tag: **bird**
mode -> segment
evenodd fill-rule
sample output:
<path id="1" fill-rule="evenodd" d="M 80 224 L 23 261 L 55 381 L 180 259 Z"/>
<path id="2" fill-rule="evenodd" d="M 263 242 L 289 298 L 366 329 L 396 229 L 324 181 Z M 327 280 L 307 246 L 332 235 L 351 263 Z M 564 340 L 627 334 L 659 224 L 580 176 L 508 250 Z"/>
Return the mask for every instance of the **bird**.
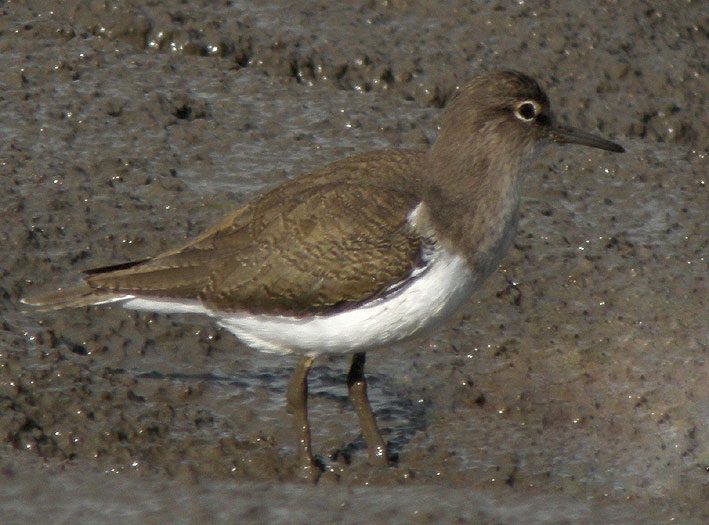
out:
<path id="1" fill-rule="evenodd" d="M 79 284 L 25 296 L 21 302 L 47 310 L 109 304 L 161 313 L 194 313 L 206 315 L 246 344 L 264 352 L 301 356 L 286 388 L 286 409 L 293 416 L 299 475 L 316 482 L 323 466 L 313 458 L 307 404 L 309 371 L 315 357 L 328 354 L 352 356 L 347 379 L 348 395 L 358 417 L 371 464 L 388 466 L 387 444 L 381 436 L 369 403 L 364 372 L 366 352 L 424 335 L 450 317 L 497 267 L 512 243 L 518 225 L 522 185 L 531 161 L 549 144 L 576 144 L 613 152 L 625 151 L 619 144 L 556 122 L 547 96 L 536 80 L 521 72 L 504 70 L 482 73 L 460 87 L 443 110 L 438 136 L 428 150 L 388 149 L 365 152 L 335 161 L 313 172 L 293 178 L 251 200 L 189 243 L 149 258 L 86 270 Z"/>

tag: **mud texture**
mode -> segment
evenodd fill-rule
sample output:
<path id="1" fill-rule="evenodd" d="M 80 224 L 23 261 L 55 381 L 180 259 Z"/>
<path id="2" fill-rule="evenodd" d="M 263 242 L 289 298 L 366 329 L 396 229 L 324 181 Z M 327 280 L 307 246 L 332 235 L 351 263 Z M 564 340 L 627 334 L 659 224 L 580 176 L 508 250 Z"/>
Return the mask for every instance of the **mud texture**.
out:
<path id="1" fill-rule="evenodd" d="M 327 522 L 362 523 L 461 522 L 706 523 L 709 519 L 709 214 L 709 6 L 706 2 L 620 3 L 419 1 L 295 2 L 66 1 L 0 3 L 0 310 L 0 514 L 5 522 Z M 370 467 L 346 393 L 346 360 L 319 360 L 312 374 L 311 407 L 314 447 L 329 467 L 316 487 L 296 482 L 291 431 L 282 396 L 296 358 L 264 355 L 249 349 L 203 319 L 97 308 L 49 313 L 25 312 L 18 299 L 29 290 L 74 282 L 82 269 L 149 256 L 191 238 L 258 191 L 344 155 L 382 147 L 425 148 L 435 136 L 438 111 L 458 85 L 478 72 L 504 67 L 522 70 L 541 79 L 561 120 L 619 141 L 629 150 L 623 155 L 572 147 L 552 147 L 529 169 L 521 230 L 503 265 L 456 318 L 430 337 L 369 355 L 367 370 L 374 410 L 398 464 L 385 470 Z"/>

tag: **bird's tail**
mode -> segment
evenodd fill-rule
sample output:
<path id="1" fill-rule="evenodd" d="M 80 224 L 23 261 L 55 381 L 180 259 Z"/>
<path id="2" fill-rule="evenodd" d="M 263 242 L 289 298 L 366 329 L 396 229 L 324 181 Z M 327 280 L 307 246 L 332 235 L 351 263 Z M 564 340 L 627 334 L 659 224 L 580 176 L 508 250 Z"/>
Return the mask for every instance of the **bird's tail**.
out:
<path id="1" fill-rule="evenodd" d="M 95 290 L 85 283 L 69 288 L 62 288 L 49 292 L 31 294 L 24 297 L 19 301 L 25 304 L 38 307 L 42 311 L 47 311 L 65 308 L 73 308 L 106 303 L 121 300 L 121 296 L 108 292 Z"/>

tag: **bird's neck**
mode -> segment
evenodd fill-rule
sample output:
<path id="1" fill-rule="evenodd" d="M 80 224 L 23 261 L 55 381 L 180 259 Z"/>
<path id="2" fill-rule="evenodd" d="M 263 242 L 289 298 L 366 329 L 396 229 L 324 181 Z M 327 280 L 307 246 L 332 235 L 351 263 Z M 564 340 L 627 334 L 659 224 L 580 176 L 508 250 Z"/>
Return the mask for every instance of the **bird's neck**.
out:
<path id="1" fill-rule="evenodd" d="M 436 229 L 440 231 L 451 249 L 462 255 L 481 273 L 486 274 L 493 271 L 511 244 L 517 227 L 522 177 L 520 172 L 524 167 L 521 160 L 529 153 L 515 148 L 515 144 L 499 141 L 483 133 L 476 135 L 476 140 L 444 141 L 438 140 L 427 155 L 427 167 L 425 171 L 424 190 L 432 221 Z"/>

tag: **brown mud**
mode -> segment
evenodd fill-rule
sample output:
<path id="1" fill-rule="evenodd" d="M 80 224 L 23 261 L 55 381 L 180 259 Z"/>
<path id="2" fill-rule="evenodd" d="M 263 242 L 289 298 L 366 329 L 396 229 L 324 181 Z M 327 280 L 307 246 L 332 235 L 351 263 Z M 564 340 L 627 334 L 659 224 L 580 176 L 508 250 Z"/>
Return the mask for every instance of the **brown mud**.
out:
<path id="1" fill-rule="evenodd" d="M 7 2 L 0 4 L 0 246 L 0 512 L 5 523 L 49 521 L 116 522 L 471 522 L 706 523 L 709 519 L 709 322 L 708 302 L 709 8 L 701 1 L 654 9 L 644 2 L 569 3 L 425 1 L 297 2 L 165 2 Z M 311 418 L 314 447 L 331 468 L 316 487 L 296 483 L 290 421 L 284 410 L 284 389 L 296 358 L 264 355 L 249 349 L 204 319 L 97 308 L 49 313 L 27 312 L 18 299 L 30 290 L 72 282 L 82 269 L 144 257 L 184 242 L 262 189 L 344 155 L 382 147 L 424 148 L 435 137 L 438 112 L 455 87 L 479 71 L 505 67 L 522 70 L 542 80 L 561 120 L 620 142 L 628 149 L 624 156 L 575 147 L 552 147 L 529 169 L 521 231 L 501 268 L 452 322 L 430 337 L 369 355 L 367 370 L 374 409 L 398 465 L 383 471 L 369 466 L 345 386 L 346 359 L 318 360 L 312 374 Z"/>

